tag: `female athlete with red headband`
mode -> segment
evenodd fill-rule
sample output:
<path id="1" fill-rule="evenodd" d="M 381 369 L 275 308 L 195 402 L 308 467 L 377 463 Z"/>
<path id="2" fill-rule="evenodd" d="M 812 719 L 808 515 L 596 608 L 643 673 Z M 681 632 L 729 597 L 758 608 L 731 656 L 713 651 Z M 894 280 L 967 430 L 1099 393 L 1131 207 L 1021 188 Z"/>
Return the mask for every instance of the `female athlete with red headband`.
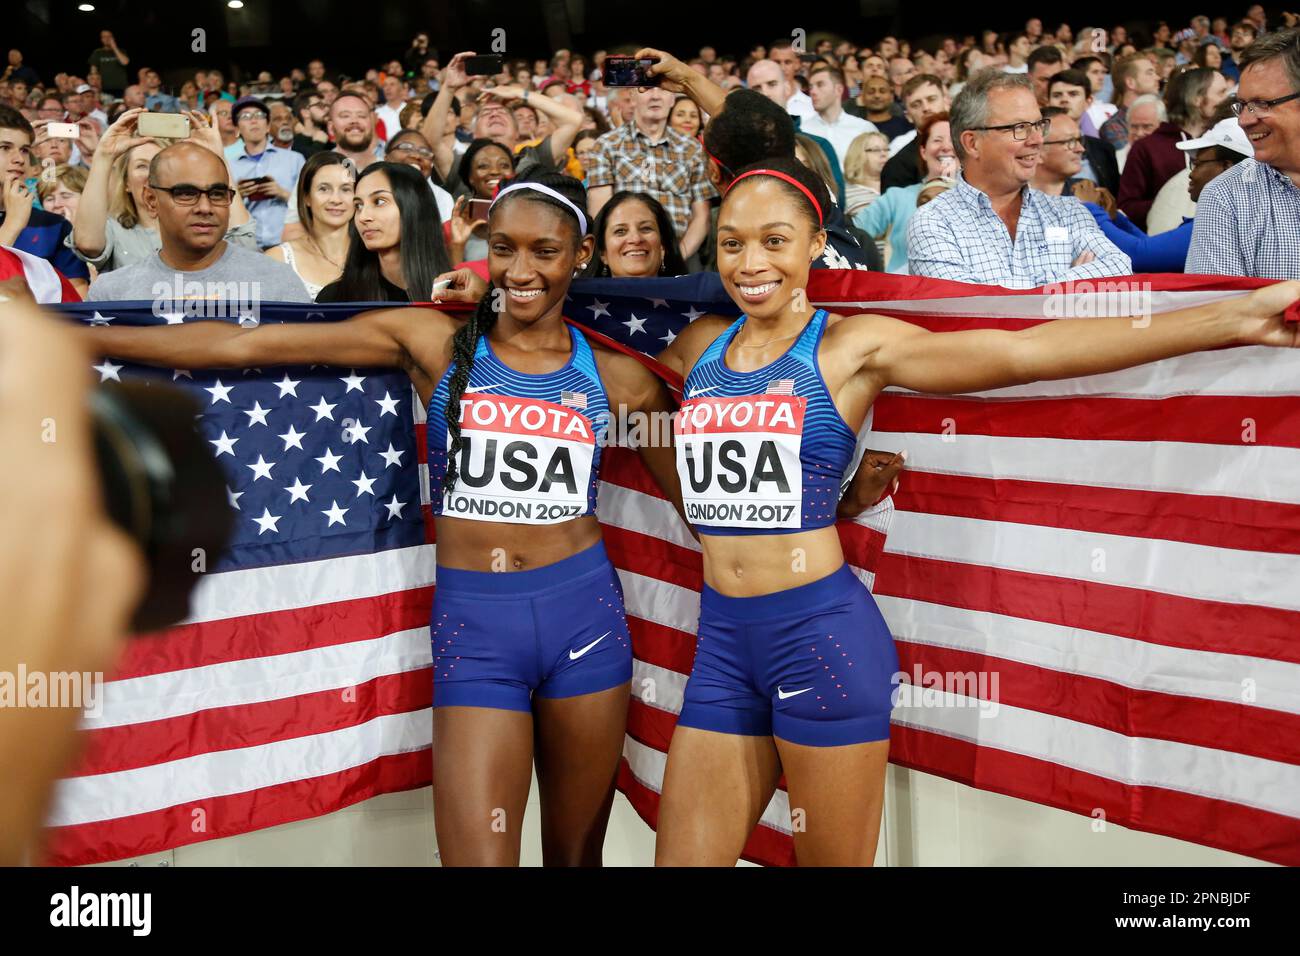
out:
<path id="1" fill-rule="evenodd" d="M 704 583 L 696 656 L 668 756 L 658 818 L 657 864 L 733 865 L 785 771 L 790 807 L 801 809 L 805 825 L 793 834 L 797 858 L 802 865 L 870 865 L 877 845 L 889 742 L 892 678 L 898 667 L 893 639 L 870 593 L 847 567 L 833 523 L 841 479 L 851 460 L 856 434 L 876 396 L 887 387 L 953 394 L 1101 373 L 1202 349 L 1250 344 L 1296 347 L 1300 340 L 1280 314 L 1300 296 L 1300 282 L 1279 283 L 1229 301 L 1152 317 L 1139 326 L 1127 317 L 1044 323 L 1023 331 L 975 330 L 935 334 L 901 320 L 875 315 L 833 315 L 804 306 L 809 267 L 826 242 L 821 213 L 829 201 L 824 185 L 798 163 L 774 160 L 741 172 L 723 198 L 718 221 L 718 265 L 724 285 L 745 314 L 737 321 L 707 316 L 692 323 L 659 358 L 685 377 L 684 403 L 674 419 L 678 469 L 685 511 L 700 536 L 704 555 Z"/>

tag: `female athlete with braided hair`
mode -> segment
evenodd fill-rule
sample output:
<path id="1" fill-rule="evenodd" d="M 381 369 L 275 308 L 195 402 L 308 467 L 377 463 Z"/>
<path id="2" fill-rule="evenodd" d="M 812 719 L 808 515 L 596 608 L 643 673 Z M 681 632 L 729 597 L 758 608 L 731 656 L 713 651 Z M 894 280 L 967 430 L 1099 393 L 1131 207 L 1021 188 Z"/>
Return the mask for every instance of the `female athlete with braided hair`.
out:
<path id="1" fill-rule="evenodd" d="M 848 569 L 833 525 L 838 487 L 853 454 L 855 436 L 874 400 L 887 387 L 952 394 L 1107 372 L 1203 349 L 1248 344 L 1297 347 L 1300 335 L 1280 314 L 1300 296 L 1300 282 L 1278 283 L 1240 298 L 1134 321 L 1130 316 L 1044 323 L 1021 331 L 983 330 L 931 333 L 911 323 L 877 315 L 831 315 L 804 305 L 810 266 L 827 242 L 822 220 L 829 198 L 823 183 L 797 162 L 775 159 L 739 173 L 724 196 L 718 219 L 718 269 L 730 297 L 747 313 L 737 320 L 703 316 L 684 330 L 658 358 L 685 376 L 684 404 L 673 420 L 684 511 L 698 531 L 704 556 L 704 585 L 695 662 L 668 755 L 658 819 L 658 864 L 733 865 L 785 772 L 790 807 L 801 810 L 805 825 L 794 833 L 795 854 L 802 865 L 869 865 L 875 856 L 889 743 L 892 679 L 898 667 L 893 639 L 870 593 Z"/>
<path id="2" fill-rule="evenodd" d="M 595 508 L 602 434 L 612 413 L 669 413 L 674 406 L 663 383 L 628 355 L 593 345 L 561 318 L 570 282 L 593 254 L 581 182 L 563 175 L 544 172 L 501 188 L 489 214 L 489 268 L 493 286 L 467 322 L 434 309 L 400 308 L 366 312 L 342 322 L 264 325 L 249 329 L 217 321 L 148 328 L 88 329 L 97 350 L 120 358 L 173 367 L 260 367 L 279 364 L 400 367 L 408 373 L 428 411 L 428 444 L 437 528 L 437 585 L 431 623 L 434 665 L 434 817 L 441 857 L 445 865 L 516 865 L 534 757 L 540 786 L 544 862 L 549 865 L 598 865 L 625 731 L 632 661 L 619 581 L 603 549 Z M 670 498 L 677 490 L 671 448 L 643 447 L 642 458 Z"/>

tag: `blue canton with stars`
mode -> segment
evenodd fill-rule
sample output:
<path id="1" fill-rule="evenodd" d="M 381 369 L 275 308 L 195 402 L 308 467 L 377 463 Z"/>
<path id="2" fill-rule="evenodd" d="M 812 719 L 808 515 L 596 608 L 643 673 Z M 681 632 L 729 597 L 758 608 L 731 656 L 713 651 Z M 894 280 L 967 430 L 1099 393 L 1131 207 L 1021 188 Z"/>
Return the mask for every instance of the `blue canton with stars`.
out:
<path id="1" fill-rule="evenodd" d="M 231 546 L 214 569 L 220 571 L 321 559 L 425 544 L 426 533 L 421 501 L 411 383 L 405 373 L 393 369 L 280 366 L 257 370 L 161 369 L 105 358 L 93 366 L 100 381 L 167 381 L 185 388 L 203 408 L 199 429 L 227 476 L 227 504 L 237 513 Z M 61 306 L 60 310 L 86 323 L 139 326 L 179 324 L 181 316 L 154 316 L 149 301 L 112 303 L 100 302 Z M 387 304 L 263 304 L 260 322 L 340 321 L 368 308 L 391 307 Z"/>
<path id="2" fill-rule="evenodd" d="M 716 273 L 702 273 L 681 277 L 638 279 L 616 278 L 585 279 L 572 282 L 565 309 L 566 317 L 629 347 L 653 356 L 668 346 L 688 323 L 707 313 L 735 318 L 742 312 L 729 297 Z"/>

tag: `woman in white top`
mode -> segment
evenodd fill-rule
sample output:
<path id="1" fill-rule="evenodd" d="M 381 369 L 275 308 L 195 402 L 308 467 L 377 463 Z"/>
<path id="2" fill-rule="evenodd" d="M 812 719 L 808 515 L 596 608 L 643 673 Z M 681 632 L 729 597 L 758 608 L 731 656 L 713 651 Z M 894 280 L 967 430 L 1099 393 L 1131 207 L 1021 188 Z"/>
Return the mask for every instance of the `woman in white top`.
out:
<path id="1" fill-rule="evenodd" d="M 845 196 L 844 215 L 851 220 L 856 213 L 868 206 L 881 195 L 881 177 L 884 166 L 889 157 L 889 138 L 883 133 L 872 131 L 859 134 L 850 144 L 844 160 Z"/>
<path id="2" fill-rule="evenodd" d="M 298 212 L 305 234 L 268 249 L 266 254 L 289 265 L 299 277 L 314 300 L 323 287 L 339 278 L 349 250 L 349 226 L 354 214 L 355 166 L 341 154 L 331 151 L 322 151 L 309 158 L 299 176 L 296 201 Z"/>

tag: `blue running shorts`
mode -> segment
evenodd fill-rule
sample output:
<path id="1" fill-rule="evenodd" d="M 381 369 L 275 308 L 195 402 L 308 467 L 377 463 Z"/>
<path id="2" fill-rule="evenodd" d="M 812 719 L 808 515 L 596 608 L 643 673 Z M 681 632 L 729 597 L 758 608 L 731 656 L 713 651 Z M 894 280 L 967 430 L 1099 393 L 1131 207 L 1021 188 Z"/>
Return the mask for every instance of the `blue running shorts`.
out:
<path id="1" fill-rule="evenodd" d="M 438 567 L 431 625 L 434 681 L 433 706 L 473 706 L 530 711 L 532 696 L 563 698 L 603 691 L 632 679 L 631 641 L 625 617 L 621 584 L 601 542 L 589 548 L 554 564 L 528 571 L 493 573 Z"/>
<path id="2" fill-rule="evenodd" d="M 845 564 L 835 572 L 809 584 L 766 595 L 750 597 L 727 597 L 705 585 L 701 597 L 701 614 L 694 666 L 685 690 L 679 725 L 739 735 L 773 736 L 804 746 L 834 746 L 883 740 L 889 738 L 894 676 L 900 668 L 893 638 L 869 590 Z"/>

